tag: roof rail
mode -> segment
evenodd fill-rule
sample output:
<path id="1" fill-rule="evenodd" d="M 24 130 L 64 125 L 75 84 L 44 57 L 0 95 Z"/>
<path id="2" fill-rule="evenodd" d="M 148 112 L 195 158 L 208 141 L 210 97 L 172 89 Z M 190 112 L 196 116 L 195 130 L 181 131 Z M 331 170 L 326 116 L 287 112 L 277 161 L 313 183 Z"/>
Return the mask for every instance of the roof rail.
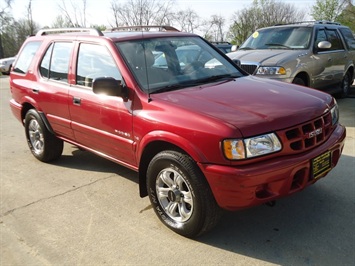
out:
<path id="1" fill-rule="evenodd" d="M 303 21 L 295 22 L 285 23 L 275 24 L 274 26 L 290 25 L 295 24 L 322 24 L 337 25 L 341 25 L 340 23 L 336 22 L 329 21 L 325 20 L 320 20 L 318 21 Z"/>
<path id="2" fill-rule="evenodd" d="M 314 23 L 321 24 L 326 24 L 337 25 L 341 25 L 341 23 L 329 21 L 323 20 L 319 21 L 317 21 Z"/>
<path id="3" fill-rule="evenodd" d="M 157 31 L 172 31 L 179 32 L 179 30 L 174 27 L 166 25 L 160 25 L 162 26 L 154 25 L 141 25 L 137 26 L 126 26 L 116 27 L 108 30 L 112 32 L 117 31 L 150 31 L 150 29 L 157 29 Z"/>
<path id="4" fill-rule="evenodd" d="M 103 36 L 103 33 L 99 30 L 92 28 L 53 28 L 51 29 L 43 29 L 38 31 L 36 35 L 36 36 L 40 36 L 56 33 L 60 33 L 79 32 L 86 32 L 90 34 L 88 35 Z"/>

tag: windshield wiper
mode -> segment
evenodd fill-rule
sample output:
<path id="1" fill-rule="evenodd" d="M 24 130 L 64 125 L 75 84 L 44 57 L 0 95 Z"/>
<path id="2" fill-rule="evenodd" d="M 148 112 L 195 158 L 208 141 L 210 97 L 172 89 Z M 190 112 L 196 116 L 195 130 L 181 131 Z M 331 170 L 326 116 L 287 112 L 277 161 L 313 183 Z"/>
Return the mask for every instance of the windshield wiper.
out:
<path id="1" fill-rule="evenodd" d="M 249 47 L 242 47 L 237 50 L 255 50 L 255 48 Z"/>
<path id="2" fill-rule="evenodd" d="M 241 76 L 237 74 L 222 74 L 220 75 L 216 75 L 205 78 L 203 78 L 195 81 L 200 84 L 202 83 L 211 82 L 222 80 L 228 80 L 238 78 Z"/>
<path id="3" fill-rule="evenodd" d="M 166 92 L 180 89 L 188 87 L 191 87 L 204 84 L 206 83 L 213 82 L 221 80 L 228 80 L 238 78 L 240 77 L 240 75 L 234 74 L 224 74 L 220 75 L 216 75 L 196 80 L 190 80 L 187 82 L 183 82 L 175 84 L 173 84 L 159 88 L 158 88 L 153 91 L 151 91 L 152 94 Z"/>
<path id="4" fill-rule="evenodd" d="M 192 86 L 197 84 L 193 83 L 189 82 L 190 83 L 181 83 L 173 84 L 156 89 L 150 93 L 159 93 L 164 92 L 171 91 L 187 87 Z"/>
<path id="5" fill-rule="evenodd" d="M 268 43 L 264 45 L 267 46 L 276 46 L 290 49 L 290 47 L 286 45 L 278 43 Z"/>

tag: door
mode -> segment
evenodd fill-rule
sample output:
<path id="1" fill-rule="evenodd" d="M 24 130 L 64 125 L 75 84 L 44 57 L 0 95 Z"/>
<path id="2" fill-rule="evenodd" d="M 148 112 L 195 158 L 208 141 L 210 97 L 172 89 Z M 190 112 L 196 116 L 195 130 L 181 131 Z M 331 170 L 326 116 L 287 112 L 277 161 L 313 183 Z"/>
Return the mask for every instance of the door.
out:
<path id="1" fill-rule="evenodd" d="M 106 155 L 125 164 L 135 164 L 135 158 L 132 143 L 132 102 L 129 100 L 124 100 L 120 97 L 94 94 L 92 90 L 92 84 L 95 78 L 100 77 L 110 77 L 114 78 L 118 81 L 122 81 L 122 76 L 109 51 L 105 46 L 88 43 L 80 43 L 77 59 L 76 85 L 72 86 L 69 92 L 69 109 L 76 141 L 81 144 L 95 151 Z"/>
<path id="2" fill-rule="evenodd" d="M 69 139 L 73 139 L 74 137 L 70 122 L 70 116 L 68 106 L 68 92 L 69 90 L 68 75 L 69 64 L 72 51 L 74 46 L 72 42 L 52 42 L 49 46 L 40 64 L 39 71 L 41 78 L 38 82 L 33 85 L 32 90 L 33 94 L 37 94 L 40 105 L 44 111 L 49 122 L 52 128 L 56 134 Z"/>
<path id="3" fill-rule="evenodd" d="M 344 48 L 341 40 L 338 33 L 335 29 L 324 29 L 319 29 L 316 33 L 316 37 L 314 51 L 316 51 L 313 57 L 314 61 L 313 74 L 313 88 L 321 88 L 323 89 L 328 87 L 337 86 L 341 81 L 344 69 Z M 322 41 L 327 41 L 331 43 L 331 48 L 327 49 L 318 49 L 318 43 Z"/>

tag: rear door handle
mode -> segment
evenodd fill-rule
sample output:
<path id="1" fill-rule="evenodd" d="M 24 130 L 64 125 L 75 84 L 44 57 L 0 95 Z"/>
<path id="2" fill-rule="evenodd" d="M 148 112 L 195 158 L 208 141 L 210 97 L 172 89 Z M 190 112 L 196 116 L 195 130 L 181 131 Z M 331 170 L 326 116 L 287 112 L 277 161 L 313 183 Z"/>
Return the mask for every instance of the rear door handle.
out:
<path id="1" fill-rule="evenodd" d="M 81 103 L 81 98 L 75 97 L 73 97 L 73 101 L 74 105 L 79 105 L 80 107 Z"/>

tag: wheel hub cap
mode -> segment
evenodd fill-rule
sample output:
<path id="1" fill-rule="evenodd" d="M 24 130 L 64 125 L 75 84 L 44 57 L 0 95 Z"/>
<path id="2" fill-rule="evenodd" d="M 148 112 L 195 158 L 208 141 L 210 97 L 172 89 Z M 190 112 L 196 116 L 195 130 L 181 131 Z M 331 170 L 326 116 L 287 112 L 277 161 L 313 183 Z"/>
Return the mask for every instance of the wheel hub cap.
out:
<path id="1" fill-rule="evenodd" d="M 175 190 L 170 190 L 168 193 L 168 199 L 172 202 L 180 202 L 181 198 L 181 192 L 177 189 L 173 189 Z"/>

